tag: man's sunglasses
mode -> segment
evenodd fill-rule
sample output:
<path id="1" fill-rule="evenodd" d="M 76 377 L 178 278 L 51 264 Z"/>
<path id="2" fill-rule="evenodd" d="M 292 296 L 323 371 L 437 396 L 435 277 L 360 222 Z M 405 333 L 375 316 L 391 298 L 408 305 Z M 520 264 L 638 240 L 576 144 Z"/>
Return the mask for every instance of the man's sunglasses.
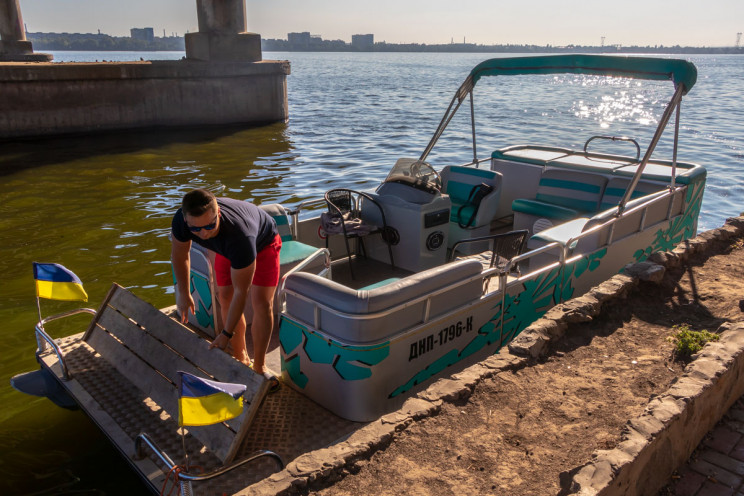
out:
<path id="1" fill-rule="evenodd" d="M 216 227 L 219 215 L 217 215 L 212 223 L 202 226 L 194 226 L 188 225 L 188 229 L 192 232 L 195 233 L 199 232 L 203 229 L 209 231 L 213 230 Z"/>

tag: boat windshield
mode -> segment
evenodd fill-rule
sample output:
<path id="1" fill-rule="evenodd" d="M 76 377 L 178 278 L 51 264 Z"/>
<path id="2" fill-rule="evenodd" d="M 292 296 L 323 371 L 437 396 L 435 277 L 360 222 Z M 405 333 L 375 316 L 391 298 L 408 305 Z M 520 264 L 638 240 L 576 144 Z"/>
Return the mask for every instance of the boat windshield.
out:
<path id="1" fill-rule="evenodd" d="M 440 176 L 430 164 L 421 160 L 406 158 L 400 158 L 396 163 L 387 176 L 384 183 L 396 183 L 405 184 L 428 193 L 434 194 L 441 191 L 442 184 Z"/>

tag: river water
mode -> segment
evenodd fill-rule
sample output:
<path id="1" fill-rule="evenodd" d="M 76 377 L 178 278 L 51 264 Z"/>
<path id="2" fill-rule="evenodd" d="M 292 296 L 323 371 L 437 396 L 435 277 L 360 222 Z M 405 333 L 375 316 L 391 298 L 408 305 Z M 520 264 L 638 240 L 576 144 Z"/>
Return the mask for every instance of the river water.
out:
<path id="1" fill-rule="evenodd" d="M 280 202 L 289 206 L 343 184 L 358 189 L 375 188 L 398 157 L 419 157 L 458 86 L 473 66 L 489 56 L 480 54 L 358 53 L 266 53 L 265 59 L 290 59 L 293 74 L 288 78 L 290 121 L 253 129 L 232 128 L 134 132 L 0 143 L 0 271 L 5 279 L 0 288 L 0 319 L 3 335 L 0 360 L 0 494 L 139 494 L 145 489 L 101 433 L 83 413 L 64 411 L 45 399 L 30 397 L 12 390 L 8 381 L 13 374 L 35 369 L 33 325 L 37 319 L 31 261 L 62 262 L 81 278 L 90 297 L 88 306 L 96 307 L 114 280 L 158 307 L 173 304 L 167 235 L 171 216 L 185 191 L 204 186 L 232 197 L 258 202 Z M 491 150 L 513 144 L 543 144 L 580 148 L 591 135 L 632 135 L 645 149 L 672 90 L 671 83 L 612 81 L 586 76 L 534 76 L 518 78 L 483 78 L 475 90 L 479 156 L 486 157 Z M 744 210 L 744 108 L 741 104 L 741 89 L 744 85 L 744 56 L 699 55 L 688 57 L 698 68 L 698 83 L 683 101 L 679 160 L 707 166 L 708 181 L 698 229 L 711 229 Z M 472 158 L 469 114 L 463 108 L 429 159 L 436 167 L 467 162 Z M 179 59 L 183 52 L 140 53 L 130 52 L 54 52 L 56 61 Z M 85 319 L 49 328 L 55 338 L 83 328 Z M 45 316 L 74 307 L 71 303 L 42 301 Z M 671 127 L 658 147 L 658 157 L 671 151 Z M 633 152 L 628 148 L 603 150 Z"/>

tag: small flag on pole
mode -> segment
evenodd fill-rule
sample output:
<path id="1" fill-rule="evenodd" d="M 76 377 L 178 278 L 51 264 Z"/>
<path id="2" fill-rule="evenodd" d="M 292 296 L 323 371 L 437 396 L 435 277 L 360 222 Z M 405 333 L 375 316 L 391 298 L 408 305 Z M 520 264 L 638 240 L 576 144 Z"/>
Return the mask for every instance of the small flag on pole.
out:
<path id="1" fill-rule="evenodd" d="M 68 301 L 88 301 L 88 296 L 83 287 L 80 279 L 70 270 L 59 264 L 35 263 L 34 261 L 33 266 L 34 278 L 36 282 L 36 295 L 43 298 Z"/>
<path id="2" fill-rule="evenodd" d="M 240 416 L 243 411 L 243 395 L 247 389 L 246 385 L 229 383 L 224 383 L 203 379 L 183 371 L 179 371 L 180 378 L 179 395 L 179 426 L 201 426 L 219 423 Z"/>

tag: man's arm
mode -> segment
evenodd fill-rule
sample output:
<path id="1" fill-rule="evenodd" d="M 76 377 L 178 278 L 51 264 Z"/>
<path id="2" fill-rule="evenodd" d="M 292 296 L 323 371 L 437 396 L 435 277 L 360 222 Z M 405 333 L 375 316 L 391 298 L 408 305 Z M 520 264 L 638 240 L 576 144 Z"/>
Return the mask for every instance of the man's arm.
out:
<path id="1" fill-rule="evenodd" d="M 232 334 L 245 309 L 255 270 L 256 263 L 255 261 L 247 267 L 240 269 L 231 268 L 231 276 L 233 287 L 233 295 L 224 324 L 224 330 Z M 210 345 L 210 349 L 216 347 L 224 349 L 229 341 L 228 337 L 221 333 L 219 333 Z"/>
<path id="2" fill-rule="evenodd" d="M 195 305 L 190 293 L 190 255 L 191 241 L 181 242 L 172 235 L 172 244 L 171 259 L 176 281 L 176 301 L 177 307 L 182 323 L 186 323 L 188 319 L 188 312 L 195 313 Z"/>

